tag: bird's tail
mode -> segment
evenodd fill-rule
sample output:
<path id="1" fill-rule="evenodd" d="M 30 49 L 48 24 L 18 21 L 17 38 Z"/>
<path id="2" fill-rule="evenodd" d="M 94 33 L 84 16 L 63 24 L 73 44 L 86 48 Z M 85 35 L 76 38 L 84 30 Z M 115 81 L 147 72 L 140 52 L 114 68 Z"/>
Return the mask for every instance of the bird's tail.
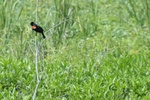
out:
<path id="1" fill-rule="evenodd" d="M 42 33 L 43 38 L 46 38 L 43 32 Z"/>

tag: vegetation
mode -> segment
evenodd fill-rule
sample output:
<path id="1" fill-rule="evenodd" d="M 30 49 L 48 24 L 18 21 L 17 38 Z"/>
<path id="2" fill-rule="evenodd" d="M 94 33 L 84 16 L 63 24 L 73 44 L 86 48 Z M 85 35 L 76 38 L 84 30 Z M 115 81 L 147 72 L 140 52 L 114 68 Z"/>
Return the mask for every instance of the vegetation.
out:
<path id="1" fill-rule="evenodd" d="M 0 3 L 0 67 L 0 100 L 29 100 L 33 99 L 33 95 L 38 82 L 37 83 L 37 78 L 41 79 L 40 80 L 36 96 L 35 95 L 36 100 L 146 100 L 150 99 L 150 53 L 149 49 L 150 41 L 150 0 L 73 0 L 9 0 L 1 0 Z M 42 38 L 41 33 L 35 36 L 35 32 L 32 32 L 30 25 L 31 20 L 42 26 L 45 31 L 46 39 Z M 38 77 L 36 67 L 38 67 Z"/>

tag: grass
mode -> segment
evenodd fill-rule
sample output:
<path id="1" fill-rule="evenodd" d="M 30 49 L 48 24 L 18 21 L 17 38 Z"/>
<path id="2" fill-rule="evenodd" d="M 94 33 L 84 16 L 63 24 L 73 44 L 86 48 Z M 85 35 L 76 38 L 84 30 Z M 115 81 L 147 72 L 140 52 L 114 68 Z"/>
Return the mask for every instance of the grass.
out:
<path id="1" fill-rule="evenodd" d="M 38 19 L 37 23 L 45 29 L 46 40 L 42 39 L 40 33 L 36 38 L 38 46 L 38 64 L 39 76 L 43 75 L 38 88 L 36 99 L 39 100 L 100 100 L 146 100 L 150 99 L 150 77 L 149 79 L 150 72 L 149 47 L 150 41 L 149 32 L 149 19 L 148 6 L 150 2 L 147 0 L 125 0 L 127 1 L 119 0 L 105 0 L 101 1 L 97 0 L 85 1 L 87 0 L 78 1 L 80 0 L 75 1 L 57 0 L 53 1 L 45 0 L 39 0 L 38 5 Z M 35 46 L 35 33 L 31 31 L 30 24 L 31 21 L 36 21 L 36 0 L 30 0 L 20 1 L 18 0 L 9 2 L 5 0 L 0 0 L 0 12 L 2 16 L 0 16 L 0 58 L 0 100 L 28 100 L 32 99 L 37 83 L 35 60 L 36 49 Z"/>

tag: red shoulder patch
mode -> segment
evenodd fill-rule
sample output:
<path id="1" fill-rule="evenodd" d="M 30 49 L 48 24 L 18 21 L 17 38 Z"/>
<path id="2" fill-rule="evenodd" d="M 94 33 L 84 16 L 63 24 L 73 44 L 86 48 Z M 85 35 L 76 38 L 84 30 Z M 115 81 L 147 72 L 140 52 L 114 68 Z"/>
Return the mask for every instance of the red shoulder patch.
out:
<path id="1" fill-rule="evenodd" d="M 32 26 L 32 29 L 36 29 L 36 26 Z"/>

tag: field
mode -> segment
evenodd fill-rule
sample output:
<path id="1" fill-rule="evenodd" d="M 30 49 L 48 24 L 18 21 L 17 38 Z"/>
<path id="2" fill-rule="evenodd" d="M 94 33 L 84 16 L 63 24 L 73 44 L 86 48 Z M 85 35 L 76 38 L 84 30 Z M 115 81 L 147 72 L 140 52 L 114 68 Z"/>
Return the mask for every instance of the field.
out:
<path id="1" fill-rule="evenodd" d="M 150 22 L 150 0 L 1 0 L 0 3 L 0 100 L 76 100 L 150 100 Z M 47 39 L 43 39 L 41 34 L 38 33 L 36 37 L 36 32 L 32 31 L 30 24 L 33 21 L 43 27 Z"/>

